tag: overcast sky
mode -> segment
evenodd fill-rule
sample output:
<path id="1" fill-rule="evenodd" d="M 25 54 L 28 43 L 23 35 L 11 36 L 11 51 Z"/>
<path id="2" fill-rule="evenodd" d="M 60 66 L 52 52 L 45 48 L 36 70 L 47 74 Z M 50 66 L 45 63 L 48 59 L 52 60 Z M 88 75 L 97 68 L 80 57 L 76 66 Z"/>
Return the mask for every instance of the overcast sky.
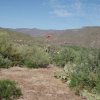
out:
<path id="1" fill-rule="evenodd" d="M 78 28 L 84 26 L 100 26 L 100 0 L 0 0 L 0 27 L 17 28 L 33 28 L 50 29 L 63 29 L 74 28 Z"/>

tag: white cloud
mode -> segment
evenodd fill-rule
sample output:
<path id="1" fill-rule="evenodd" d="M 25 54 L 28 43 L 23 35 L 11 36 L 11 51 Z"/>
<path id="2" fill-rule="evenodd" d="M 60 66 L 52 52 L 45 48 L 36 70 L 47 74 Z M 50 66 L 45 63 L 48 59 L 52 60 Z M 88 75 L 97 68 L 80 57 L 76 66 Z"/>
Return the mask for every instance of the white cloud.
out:
<path id="1" fill-rule="evenodd" d="M 70 3 L 70 5 L 67 1 L 67 0 L 66 1 L 65 5 L 64 3 L 63 5 L 60 0 L 49 0 L 49 4 L 51 8 L 50 14 L 60 17 L 66 17 L 71 16 L 82 15 L 82 4 L 81 0 L 73 0 L 75 1 Z"/>
<path id="2" fill-rule="evenodd" d="M 71 15 L 72 14 L 67 11 L 68 10 L 61 9 L 56 9 L 50 13 L 58 17 L 67 17 Z"/>
<path id="3" fill-rule="evenodd" d="M 52 9 L 53 10 L 49 13 L 52 14 L 58 17 L 66 17 L 71 15 L 71 12 L 70 14 L 66 8 L 66 5 L 64 5 L 60 4 L 59 0 L 50 0 L 50 5 Z"/>
<path id="4" fill-rule="evenodd" d="M 92 15 L 97 17 L 98 19 L 98 15 L 100 12 L 100 4 L 95 2 L 96 1 L 90 2 L 88 2 L 84 0 L 43 0 L 44 2 L 44 6 L 48 6 L 49 10 L 48 12 L 51 16 L 56 17 L 60 17 L 64 18 L 63 17 L 65 18 L 70 17 L 74 17 L 72 18 L 76 17 L 80 17 L 84 18 L 83 17 Z"/>

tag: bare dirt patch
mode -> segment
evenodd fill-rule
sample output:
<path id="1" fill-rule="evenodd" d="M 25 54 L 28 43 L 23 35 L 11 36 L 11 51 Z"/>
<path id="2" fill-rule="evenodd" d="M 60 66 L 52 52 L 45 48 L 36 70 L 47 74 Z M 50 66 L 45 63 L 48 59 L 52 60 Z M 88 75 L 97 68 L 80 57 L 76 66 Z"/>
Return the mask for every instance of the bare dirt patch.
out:
<path id="1" fill-rule="evenodd" d="M 58 79 L 54 78 L 54 72 L 58 70 L 58 68 L 54 67 L 46 68 L 32 69 L 16 67 L 12 67 L 14 68 L 6 69 L 1 69 L 0 74 L 0 79 L 9 79 L 17 81 L 22 91 L 23 95 L 20 99 L 17 100 L 82 100 L 81 98 L 77 96 L 63 83 Z"/>

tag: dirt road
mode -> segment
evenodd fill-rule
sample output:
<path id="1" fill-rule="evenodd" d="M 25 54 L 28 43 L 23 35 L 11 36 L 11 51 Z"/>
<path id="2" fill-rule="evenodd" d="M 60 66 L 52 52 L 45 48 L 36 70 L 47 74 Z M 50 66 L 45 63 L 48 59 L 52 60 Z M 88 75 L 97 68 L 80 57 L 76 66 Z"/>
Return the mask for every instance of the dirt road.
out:
<path id="1" fill-rule="evenodd" d="M 59 69 L 54 67 L 48 68 L 32 69 L 16 67 L 12 67 L 14 68 L 6 69 L 1 69 L 0 74 L 0 79 L 9 79 L 17 81 L 19 86 L 20 86 L 21 90 L 22 90 L 23 96 L 17 100 L 82 100 L 81 98 L 77 96 L 63 83 L 58 79 L 54 78 L 54 72 Z"/>

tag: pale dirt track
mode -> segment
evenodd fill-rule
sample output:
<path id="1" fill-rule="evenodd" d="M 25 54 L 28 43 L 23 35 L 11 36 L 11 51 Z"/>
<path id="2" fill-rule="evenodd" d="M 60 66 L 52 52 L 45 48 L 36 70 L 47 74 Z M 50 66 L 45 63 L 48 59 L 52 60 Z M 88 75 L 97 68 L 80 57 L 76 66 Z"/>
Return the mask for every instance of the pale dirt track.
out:
<path id="1" fill-rule="evenodd" d="M 26 68 L 15 67 L 8 69 L 1 69 L 0 74 L 0 79 L 9 79 L 17 81 L 20 88 L 21 88 L 23 95 L 22 97 L 17 100 L 82 100 L 82 99 L 74 94 L 65 84 L 61 82 L 61 80 L 54 78 L 54 72 L 59 69 L 54 67 L 48 68 L 31 69 Z"/>

